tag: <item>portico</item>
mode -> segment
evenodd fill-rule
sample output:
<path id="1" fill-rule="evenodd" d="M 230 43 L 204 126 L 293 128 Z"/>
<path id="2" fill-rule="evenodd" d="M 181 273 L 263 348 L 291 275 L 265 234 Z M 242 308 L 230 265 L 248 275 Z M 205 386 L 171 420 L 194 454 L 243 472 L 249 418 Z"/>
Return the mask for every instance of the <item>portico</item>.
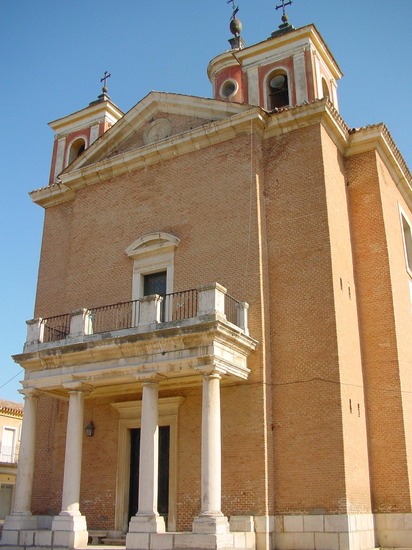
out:
<path id="1" fill-rule="evenodd" d="M 215 283 L 198 289 L 196 317 L 160 323 L 160 300 L 144 299 L 141 308 L 148 308 L 141 317 L 145 323 L 127 329 L 99 334 L 91 334 L 90 317 L 83 309 L 71 315 L 70 332 L 64 339 L 48 342 L 41 341 L 46 323 L 39 321 L 29 323 L 25 353 L 17 358 L 26 370 L 24 390 L 26 405 L 15 505 L 12 515 L 6 519 L 1 545 L 14 546 L 56 548 L 84 548 L 88 539 L 87 520 L 80 507 L 82 484 L 83 432 L 87 420 L 84 416 L 84 401 L 109 392 L 119 384 L 132 385 L 141 396 L 140 417 L 140 477 L 137 514 L 131 518 L 127 531 L 126 546 L 131 549 L 152 547 L 154 539 L 163 536 L 162 548 L 180 546 L 179 537 L 184 537 L 188 546 L 197 547 L 206 539 L 209 546 L 220 548 L 220 539 L 224 540 L 224 548 L 228 547 L 228 538 L 239 537 L 241 533 L 230 534 L 229 520 L 221 512 L 221 431 L 220 388 L 222 380 L 246 379 L 248 375 L 247 356 L 256 348 L 256 341 L 249 337 L 247 323 L 247 305 L 238 302 L 238 318 L 242 328 L 227 319 L 226 289 Z M 176 392 L 182 386 L 202 387 L 201 428 L 201 495 L 199 512 L 193 523 L 192 531 L 187 533 L 167 533 L 164 519 L 158 512 L 157 499 L 159 439 L 159 391 L 172 388 Z M 68 402 L 61 512 L 53 517 L 32 515 L 31 500 L 35 454 L 36 399 L 42 392 Z M 117 402 L 115 409 L 122 410 Z M 180 401 L 176 400 L 176 412 Z"/>

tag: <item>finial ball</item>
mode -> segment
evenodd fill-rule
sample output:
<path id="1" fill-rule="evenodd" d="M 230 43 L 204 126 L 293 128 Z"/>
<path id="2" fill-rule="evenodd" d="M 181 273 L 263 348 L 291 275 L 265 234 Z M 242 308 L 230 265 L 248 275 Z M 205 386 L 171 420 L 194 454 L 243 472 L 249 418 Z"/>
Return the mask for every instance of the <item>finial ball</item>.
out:
<path id="1" fill-rule="evenodd" d="M 230 24 L 230 29 L 231 33 L 235 36 L 239 36 L 242 30 L 242 24 L 240 20 L 237 18 L 235 17 L 231 19 Z"/>

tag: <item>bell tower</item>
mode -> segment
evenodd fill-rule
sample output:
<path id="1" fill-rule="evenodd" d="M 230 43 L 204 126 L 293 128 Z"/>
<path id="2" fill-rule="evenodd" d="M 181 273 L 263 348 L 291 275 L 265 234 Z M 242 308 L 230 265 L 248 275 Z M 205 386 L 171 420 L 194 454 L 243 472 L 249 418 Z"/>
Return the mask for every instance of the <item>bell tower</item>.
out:
<path id="1" fill-rule="evenodd" d="M 86 149 L 123 116 L 124 113 L 113 103 L 108 95 L 107 79 L 111 76 L 106 72 L 101 80 L 104 84 L 101 93 L 96 100 L 91 102 L 86 108 L 49 123 L 49 125 L 54 132 L 54 142 L 50 174 L 49 184 L 55 183 L 58 175 Z"/>
<path id="2" fill-rule="evenodd" d="M 276 8 L 283 8 L 282 23 L 266 41 L 247 47 L 240 35 L 242 27 L 235 13 L 232 18 L 230 28 L 236 38 L 229 40 L 231 49 L 213 59 L 208 66 L 208 76 L 213 86 L 213 97 L 216 99 L 256 105 L 270 111 L 302 104 L 327 96 L 338 111 L 337 81 L 342 77 L 342 73 L 322 37 L 313 24 L 297 29 L 289 23 L 284 7 L 290 3 L 282 0 L 282 4 Z"/>

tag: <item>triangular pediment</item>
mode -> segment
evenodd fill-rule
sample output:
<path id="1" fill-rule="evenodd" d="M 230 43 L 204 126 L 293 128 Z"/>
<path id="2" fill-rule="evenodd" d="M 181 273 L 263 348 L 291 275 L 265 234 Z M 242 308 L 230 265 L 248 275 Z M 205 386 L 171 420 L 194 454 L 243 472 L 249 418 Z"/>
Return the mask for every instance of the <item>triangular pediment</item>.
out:
<path id="1" fill-rule="evenodd" d="M 215 123 L 248 110 L 250 106 L 237 104 L 211 99 L 169 93 L 151 92 L 122 117 L 119 121 L 86 150 L 83 154 L 66 168 L 61 174 L 67 174 L 123 155 L 149 147 L 166 140 L 174 139 L 192 130 Z"/>

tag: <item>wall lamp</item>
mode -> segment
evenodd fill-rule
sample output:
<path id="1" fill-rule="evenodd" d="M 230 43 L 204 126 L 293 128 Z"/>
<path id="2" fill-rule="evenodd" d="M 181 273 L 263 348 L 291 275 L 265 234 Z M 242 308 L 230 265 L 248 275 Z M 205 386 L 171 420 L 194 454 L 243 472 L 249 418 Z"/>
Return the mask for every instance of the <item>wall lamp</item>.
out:
<path id="1" fill-rule="evenodd" d="M 87 437 L 93 437 L 95 431 L 95 427 L 93 421 L 90 421 L 86 428 L 85 429 Z"/>

